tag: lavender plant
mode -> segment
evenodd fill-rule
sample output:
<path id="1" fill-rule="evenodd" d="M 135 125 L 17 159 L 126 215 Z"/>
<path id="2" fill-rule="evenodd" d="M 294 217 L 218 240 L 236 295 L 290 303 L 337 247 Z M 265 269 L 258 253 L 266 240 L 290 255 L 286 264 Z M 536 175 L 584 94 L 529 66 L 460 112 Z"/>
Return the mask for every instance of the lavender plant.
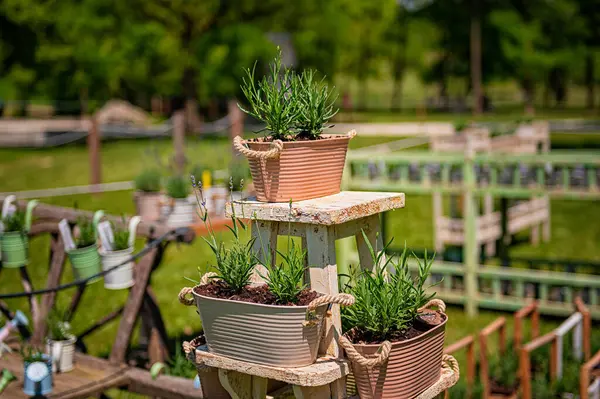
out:
<path id="1" fill-rule="evenodd" d="M 336 115 L 339 109 L 335 108 L 335 103 L 337 96 L 329 88 L 324 79 L 318 80 L 315 78 L 316 70 L 308 69 L 303 72 L 300 76 L 296 76 L 297 84 L 292 86 L 296 89 L 295 94 L 299 101 L 299 108 L 295 126 L 298 132 L 297 137 L 305 137 L 309 139 L 317 139 L 321 134 L 326 125 L 329 120 Z"/>

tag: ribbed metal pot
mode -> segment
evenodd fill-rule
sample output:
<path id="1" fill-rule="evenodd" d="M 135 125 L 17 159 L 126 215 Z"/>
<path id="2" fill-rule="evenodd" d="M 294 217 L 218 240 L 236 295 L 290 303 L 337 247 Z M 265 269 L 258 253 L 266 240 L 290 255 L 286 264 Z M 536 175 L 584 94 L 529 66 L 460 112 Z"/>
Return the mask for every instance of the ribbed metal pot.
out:
<path id="1" fill-rule="evenodd" d="M 104 275 L 104 285 L 106 289 L 115 290 L 119 290 L 129 288 L 134 285 L 133 270 L 135 262 L 131 261 Z M 100 251 L 103 271 L 108 270 L 116 266 L 121 264 L 132 256 L 134 249 L 133 247 L 124 250 L 114 251 Z"/>
<path id="2" fill-rule="evenodd" d="M 0 245 L 2 253 L 2 265 L 6 268 L 17 268 L 28 264 L 28 236 L 20 232 L 8 232 L 0 234 Z"/>
<path id="3" fill-rule="evenodd" d="M 335 194 L 340 192 L 342 176 L 350 137 L 344 136 L 323 135 L 321 140 L 296 141 L 283 143 L 283 149 L 278 158 L 266 159 L 249 158 L 251 173 L 256 195 L 258 201 L 271 202 L 282 202 L 306 200 Z M 247 141 L 247 145 L 251 150 L 262 151 L 268 151 L 271 144 L 267 142 L 257 142 Z"/>
<path id="4" fill-rule="evenodd" d="M 136 191 L 134 194 L 134 199 L 136 206 L 136 214 L 140 216 L 144 222 L 151 222 L 159 220 L 160 216 L 160 206 L 162 195 L 160 192 L 150 192 Z"/>
<path id="5" fill-rule="evenodd" d="M 83 279 L 93 275 L 99 273 L 101 268 L 101 262 L 96 243 L 90 246 L 73 250 L 67 253 L 72 266 L 74 275 L 76 280 Z M 99 277 L 89 280 L 88 284 L 98 281 Z"/>
<path id="6" fill-rule="evenodd" d="M 307 306 L 285 306 L 267 305 L 206 297 L 193 292 L 201 319 L 209 351 L 216 354 L 243 361 L 278 367 L 300 367 L 309 365 L 315 362 L 318 351 L 322 323 L 306 326 L 302 325 L 306 318 Z M 328 305 L 324 305 L 315 309 L 318 316 L 324 316 Z"/>
<path id="7" fill-rule="evenodd" d="M 187 198 L 184 199 L 174 199 L 174 204 L 172 209 L 170 213 L 167 218 L 167 225 L 171 228 L 186 227 L 193 223 L 194 219 L 195 210 L 194 205 L 192 205 Z"/>
<path id="8" fill-rule="evenodd" d="M 71 371 L 73 368 L 73 362 L 75 351 L 75 345 L 76 339 L 74 336 L 67 340 L 58 341 L 47 339 L 46 344 L 46 352 L 52 359 L 52 371 L 61 373 Z"/>
<path id="9" fill-rule="evenodd" d="M 436 382 L 440 377 L 447 317 L 444 322 L 423 334 L 408 340 L 392 343 L 392 348 L 387 363 L 379 367 L 368 368 L 352 362 L 352 369 L 359 394 L 361 399 L 412 399 Z M 379 344 L 361 345 L 362 344 L 353 345 L 359 353 L 365 357 L 375 355 L 380 346 Z"/>

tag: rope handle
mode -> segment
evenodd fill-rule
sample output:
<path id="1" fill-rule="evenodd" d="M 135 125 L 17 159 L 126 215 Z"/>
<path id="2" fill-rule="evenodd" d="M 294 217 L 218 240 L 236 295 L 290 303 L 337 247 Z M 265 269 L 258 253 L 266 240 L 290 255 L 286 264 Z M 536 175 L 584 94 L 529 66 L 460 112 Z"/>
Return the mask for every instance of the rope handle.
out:
<path id="1" fill-rule="evenodd" d="M 446 370 L 450 371 L 455 374 L 456 381 L 457 380 L 458 380 L 460 376 L 460 371 L 458 361 L 452 356 L 448 354 L 444 354 L 442 358 L 442 368 Z"/>
<path id="2" fill-rule="evenodd" d="M 180 291 L 178 295 L 179 302 L 182 304 L 186 306 L 190 306 L 194 305 L 195 302 L 193 297 L 190 298 L 189 295 L 192 295 L 193 289 L 194 288 L 189 287 L 185 287 L 180 290 Z"/>
<path id="3" fill-rule="evenodd" d="M 432 299 L 429 301 L 423 306 L 417 310 L 417 312 L 421 312 L 428 309 L 431 309 L 431 307 L 437 307 L 441 313 L 445 313 L 446 311 L 446 306 L 444 302 L 440 299 L 435 298 L 437 299 Z"/>
<path id="4" fill-rule="evenodd" d="M 319 324 L 323 318 L 323 315 L 316 314 L 316 310 L 319 306 L 326 305 L 337 304 L 345 306 L 349 306 L 354 305 L 355 299 L 352 295 L 344 293 L 339 293 L 341 294 L 324 295 L 316 298 L 310 302 L 307 308 L 305 320 L 302 324 L 307 327 L 315 326 Z M 328 311 L 324 316 L 329 316 Z"/>
<path id="5" fill-rule="evenodd" d="M 271 144 L 271 148 L 266 151 L 258 151 L 247 148 L 244 141 L 241 136 L 236 136 L 233 140 L 233 145 L 236 150 L 248 158 L 254 158 L 263 160 L 266 159 L 278 158 L 280 154 L 283 149 L 283 142 L 280 140 L 274 140 Z"/>
<path id="6" fill-rule="evenodd" d="M 370 368 L 379 366 L 388 361 L 391 350 L 391 342 L 386 340 L 381 345 L 376 352 L 376 356 L 367 358 L 362 355 L 357 351 L 352 343 L 344 336 L 338 333 L 337 328 L 333 330 L 335 331 L 339 345 L 343 348 L 347 356 L 352 362 L 364 367 Z"/>

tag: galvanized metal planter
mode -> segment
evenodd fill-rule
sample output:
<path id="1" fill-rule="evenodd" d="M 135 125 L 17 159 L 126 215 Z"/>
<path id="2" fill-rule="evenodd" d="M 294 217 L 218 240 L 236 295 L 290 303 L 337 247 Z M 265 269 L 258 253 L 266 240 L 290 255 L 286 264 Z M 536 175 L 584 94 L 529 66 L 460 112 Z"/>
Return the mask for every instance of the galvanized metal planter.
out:
<path id="1" fill-rule="evenodd" d="M 75 249 L 67 252 L 70 261 L 73 268 L 73 272 L 76 280 L 78 280 L 87 278 L 100 272 L 101 268 L 101 262 L 98 250 L 97 244 L 94 244 L 87 247 Z M 99 280 L 99 276 L 87 282 L 90 284 Z"/>
<path id="2" fill-rule="evenodd" d="M 447 317 L 445 315 L 444 323 L 440 324 L 423 334 L 408 340 L 392 343 L 388 361 L 380 366 L 366 367 L 361 365 L 356 362 L 352 362 L 352 369 L 360 397 L 364 399 L 409 399 L 415 397 L 435 383 L 440 377 Z M 380 344 L 371 344 L 367 345 L 353 344 L 354 348 L 365 358 L 374 357 L 381 346 Z"/>
<path id="3" fill-rule="evenodd" d="M 104 275 L 104 285 L 106 289 L 115 290 L 119 290 L 129 288 L 134 285 L 133 270 L 134 266 L 134 262 L 132 261 L 124 265 L 120 266 L 114 270 Z M 100 250 L 101 259 L 103 272 L 116 266 L 121 264 L 132 256 L 134 249 L 133 247 L 124 250 L 114 251 L 104 251 Z"/>
<path id="4" fill-rule="evenodd" d="M 46 344 L 46 352 L 52 359 L 52 371 L 60 373 L 65 372 L 70 372 L 73 368 L 73 362 L 75 350 L 75 345 L 76 339 L 73 335 L 69 340 L 58 341 L 47 339 Z"/>
<path id="5" fill-rule="evenodd" d="M 317 140 L 282 142 L 278 140 L 271 142 L 262 142 L 244 141 L 239 136 L 234 139 L 234 147 L 248 158 L 257 199 L 264 202 L 283 202 L 304 200 L 332 195 L 340 192 L 342 175 L 345 163 L 346 155 L 350 139 L 356 135 L 355 131 L 351 131 L 346 136 L 322 135 L 323 139 Z"/>
<path id="6" fill-rule="evenodd" d="M 321 334 L 322 320 L 328 305 L 319 306 L 316 310 L 318 322 L 306 325 L 308 306 L 286 306 L 266 305 L 202 296 L 194 292 L 193 295 L 201 318 L 208 347 L 210 352 L 238 360 L 278 367 L 300 367 L 312 364 L 316 360 Z"/>
<path id="7" fill-rule="evenodd" d="M 2 252 L 2 265 L 6 268 L 17 268 L 27 265 L 29 260 L 28 257 L 28 237 L 26 233 L 18 232 L 9 232 L 0 234 L 0 245 Z"/>
<path id="8" fill-rule="evenodd" d="M 167 218 L 167 225 L 172 228 L 184 227 L 188 226 L 194 222 L 195 209 L 193 205 L 186 199 L 170 199 L 174 202 Z"/>

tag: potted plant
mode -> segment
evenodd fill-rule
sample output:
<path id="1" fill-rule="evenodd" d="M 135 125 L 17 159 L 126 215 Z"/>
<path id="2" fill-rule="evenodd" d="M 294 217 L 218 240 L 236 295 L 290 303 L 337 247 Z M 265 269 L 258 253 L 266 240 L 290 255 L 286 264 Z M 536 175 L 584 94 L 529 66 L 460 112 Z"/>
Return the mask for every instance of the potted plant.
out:
<path id="1" fill-rule="evenodd" d="M 215 273 L 205 275 L 194 288 L 186 287 L 179 292 L 179 301 L 188 306 L 196 305 L 201 319 L 208 348 L 210 352 L 238 360 L 278 367 L 299 367 L 309 365 L 315 361 L 321 336 L 322 321 L 330 303 L 352 304 L 351 295 L 322 296 L 303 285 L 304 270 L 304 253 L 291 244 L 286 255 L 282 254 L 284 262 L 277 267 L 270 267 L 271 262 L 266 262 L 265 271 L 261 275 L 267 283 L 251 284 L 257 259 L 253 251 L 254 238 L 245 243 L 241 238 L 241 230 L 245 229 L 245 225 L 233 215 L 232 222 L 233 244 L 228 248 L 216 239 L 201 190 L 197 190 L 199 210 L 210 234 L 205 239 L 216 258 Z"/>
<path id="2" fill-rule="evenodd" d="M 280 51 L 271 66 L 269 74 L 259 81 L 255 77 L 255 68 L 247 70 L 241 88 L 248 103 L 248 107 L 239 106 L 242 111 L 266 124 L 263 137 L 255 139 L 245 140 L 238 136 L 234 138 L 234 148 L 248 158 L 257 199 L 261 201 L 276 202 L 298 201 L 335 194 L 340 191 L 341 181 L 349 140 L 357 134 L 353 131 L 345 135 L 326 135 L 322 133 L 328 122 L 338 111 L 334 107 L 336 98 L 325 82 L 315 78 L 314 70 L 308 70 L 299 75 L 282 66 Z"/>
<path id="3" fill-rule="evenodd" d="M 131 261 L 123 264 L 132 257 L 134 250 L 135 230 L 140 219 L 138 215 L 137 217 L 132 218 L 128 229 L 117 226 L 113 223 L 105 222 L 112 233 L 112 240 L 103 240 L 103 246 L 99 251 L 102 263 L 102 267 L 103 271 L 115 269 L 104 275 L 104 287 L 111 290 L 117 290 L 129 288 L 134 285 L 133 271 L 135 262 Z M 123 217 L 123 225 L 126 226 L 125 221 Z"/>
<path id="4" fill-rule="evenodd" d="M 66 310 L 60 310 L 54 307 L 50 312 L 47 318 L 48 330 L 48 334 L 46 342 L 46 352 L 52 359 L 52 372 L 70 372 L 73 368 L 73 363 L 75 348 L 76 337 L 72 334 L 70 321 L 70 313 Z"/>
<path id="5" fill-rule="evenodd" d="M 194 215 L 194 208 L 188 199 L 190 191 L 188 181 L 180 176 L 171 176 L 166 183 L 166 191 L 170 199 L 170 211 L 167 217 L 167 225 L 174 228 L 187 226 L 193 223 Z"/>
<path id="6" fill-rule="evenodd" d="M 32 211 L 38 201 L 30 201 L 25 212 L 15 208 L 14 212 L 7 214 L 2 218 L 2 223 L 3 229 L 0 233 L 0 246 L 2 253 L 2 266 L 8 268 L 19 268 L 28 264 L 28 234 L 31 227 L 32 219 Z"/>
<path id="7" fill-rule="evenodd" d="M 73 272 L 76 280 L 84 279 L 99 273 L 101 269 L 101 263 L 97 245 L 96 228 L 98 217 L 95 216 L 93 221 L 83 217 L 80 217 L 77 222 L 78 235 L 75 240 L 75 249 L 68 250 L 67 254 L 73 268 Z M 97 281 L 98 277 L 88 281 L 88 284 Z"/>
<path id="8" fill-rule="evenodd" d="M 31 396 L 45 395 L 51 392 L 52 388 L 52 361 L 51 357 L 41 352 L 35 348 L 29 345 L 23 345 L 20 350 L 24 365 L 24 372 L 23 391 L 26 395 Z"/>
<path id="9" fill-rule="evenodd" d="M 156 169 L 146 169 L 135 178 L 134 182 L 136 190 L 134 194 L 134 198 L 136 205 L 136 212 L 145 221 L 157 221 L 160 217 L 161 186 L 161 173 Z"/>
<path id="10" fill-rule="evenodd" d="M 350 279 L 344 289 L 355 297 L 355 305 L 342 309 L 342 325 L 346 334 L 338 338 L 350 361 L 360 398 L 413 398 L 435 383 L 440 378 L 446 322 L 445 306 L 442 302 L 425 293 L 426 285 L 433 259 L 418 260 L 417 278 L 412 277 L 408 264 L 409 257 L 406 250 L 397 258 L 383 259 L 388 245 L 378 255 L 368 244 L 376 266 L 371 270 L 363 270 Z M 428 309 L 435 304 L 440 309 L 436 311 Z M 364 233 L 365 243 L 369 241 Z"/>

